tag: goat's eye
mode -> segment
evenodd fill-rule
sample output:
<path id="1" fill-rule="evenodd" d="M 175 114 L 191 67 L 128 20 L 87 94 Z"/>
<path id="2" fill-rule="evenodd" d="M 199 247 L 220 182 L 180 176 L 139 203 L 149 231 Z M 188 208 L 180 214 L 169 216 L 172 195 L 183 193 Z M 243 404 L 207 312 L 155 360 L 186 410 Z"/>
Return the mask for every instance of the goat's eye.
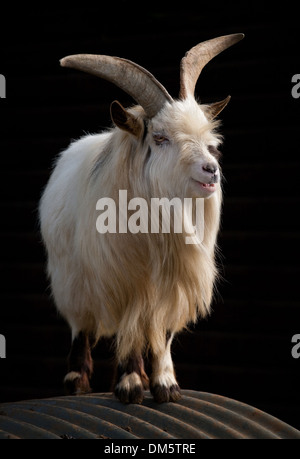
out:
<path id="1" fill-rule="evenodd" d="M 222 155 L 222 154 L 215 146 L 211 145 L 208 146 L 208 151 L 217 159 L 219 159 Z"/>
<path id="2" fill-rule="evenodd" d="M 153 135 L 153 139 L 156 145 L 160 146 L 161 145 L 165 144 L 170 141 L 169 140 L 167 137 L 159 133 L 154 133 Z"/>

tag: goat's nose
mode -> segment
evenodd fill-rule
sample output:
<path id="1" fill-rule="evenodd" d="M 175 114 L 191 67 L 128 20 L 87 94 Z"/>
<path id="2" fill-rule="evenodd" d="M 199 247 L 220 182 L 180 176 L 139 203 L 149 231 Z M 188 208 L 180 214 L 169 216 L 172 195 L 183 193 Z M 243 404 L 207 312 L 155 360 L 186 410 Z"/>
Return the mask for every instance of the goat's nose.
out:
<path id="1" fill-rule="evenodd" d="M 206 172 L 210 172 L 208 173 L 215 174 L 217 172 L 217 168 L 218 169 L 216 165 L 211 163 L 206 163 L 208 164 L 203 165 L 203 170 Z"/>

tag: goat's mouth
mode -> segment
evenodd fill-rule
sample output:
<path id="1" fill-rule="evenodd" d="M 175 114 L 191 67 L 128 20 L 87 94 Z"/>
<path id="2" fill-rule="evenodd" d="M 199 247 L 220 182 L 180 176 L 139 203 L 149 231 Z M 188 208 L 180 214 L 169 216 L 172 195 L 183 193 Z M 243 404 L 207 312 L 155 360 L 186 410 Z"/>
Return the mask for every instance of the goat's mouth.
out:
<path id="1" fill-rule="evenodd" d="M 213 189 L 215 188 L 215 184 L 213 183 L 209 184 L 198 182 L 203 188 L 208 189 Z"/>
<path id="2" fill-rule="evenodd" d="M 202 189 L 209 193 L 211 193 L 215 191 L 216 187 L 216 183 L 203 183 L 194 179 L 192 179 L 194 183 L 200 187 Z"/>

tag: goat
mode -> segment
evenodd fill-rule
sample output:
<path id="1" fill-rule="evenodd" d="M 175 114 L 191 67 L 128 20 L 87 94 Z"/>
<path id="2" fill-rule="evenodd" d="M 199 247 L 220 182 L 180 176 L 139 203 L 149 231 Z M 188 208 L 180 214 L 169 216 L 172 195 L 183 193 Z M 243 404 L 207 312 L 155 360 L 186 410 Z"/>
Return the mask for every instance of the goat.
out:
<path id="1" fill-rule="evenodd" d="M 174 335 L 209 313 L 217 272 L 215 253 L 222 201 L 221 174 L 218 160 L 221 137 L 217 131 L 219 123 L 216 117 L 229 102 L 230 96 L 220 102 L 200 106 L 194 97 L 195 86 L 202 69 L 213 57 L 243 38 L 243 34 L 232 34 L 203 42 L 191 49 L 181 61 L 179 100 L 174 100 L 154 76 L 142 67 L 128 60 L 110 56 L 85 54 L 68 56 L 61 60 L 61 65 L 90 73 L 114 83 L 130 95 L 139 104 L 127 109 L 115 100 L 111 105 L 110 111 L 114 127 L 100 134 L 88 135 L 72 143 L 58 158 L 51 176 L 41 198 L 39 209 L 41 233 L 48 255 L 47 273 L 51 281 L 52 294 L 58 310 L 70 326 L 72 333 L 72 343 L 68 361 L 68 370 L 64 382 L 67 393 L 76 394 L 90 391 L 90 379 L 93 369 L 91 350 L 101 337 L 114 337 L 118 374 L 114 392 L 122 403 L 142 403 L 144 390 L 149 388 L 156 402 L 175 402 L 181 398 L 180 388 L 177 382 L 171 355 L 171 345 Z M 185 240 L 186 231 L 165 233 L 120 232 L 99 234 L 96 229 L 97 212 L 96 207 L 99 198 L 107 197 L 117 202 L 119 190 L 127 190 L 127 199 L 141 197 L 149 203 L 152 197 L 204 199 L 204 218 L 205 230 L 202 242 L 186 245 Z M 146 353 L 151 356 L 152 373 L 148 379 L 143 359 Z"/>

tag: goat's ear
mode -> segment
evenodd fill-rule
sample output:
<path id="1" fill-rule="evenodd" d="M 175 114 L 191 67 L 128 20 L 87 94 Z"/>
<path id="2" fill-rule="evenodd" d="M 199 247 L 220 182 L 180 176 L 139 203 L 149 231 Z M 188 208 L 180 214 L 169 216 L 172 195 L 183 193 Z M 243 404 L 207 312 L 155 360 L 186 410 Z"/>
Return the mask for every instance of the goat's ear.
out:
<path id="1" fill-rule="evenodd" d="M 137 137 L 141 135 L 143 127 L 141 121 L 132 114 L 125 109 L 118 101 L 113 101 L 110 107 L 111 118 L 115 125 L 121 129 L 126 131 Z"/>
<path id="2" fill-rule="evenodd" d="M 217 117 L 220 112 L 224 109 L 229 102 L 231 98 L 231 96 L 228 96 L 227 98 L 221 101 L 210 104 L 207 107 L 208 115 L 210 119 L 213 119 Z"/>

